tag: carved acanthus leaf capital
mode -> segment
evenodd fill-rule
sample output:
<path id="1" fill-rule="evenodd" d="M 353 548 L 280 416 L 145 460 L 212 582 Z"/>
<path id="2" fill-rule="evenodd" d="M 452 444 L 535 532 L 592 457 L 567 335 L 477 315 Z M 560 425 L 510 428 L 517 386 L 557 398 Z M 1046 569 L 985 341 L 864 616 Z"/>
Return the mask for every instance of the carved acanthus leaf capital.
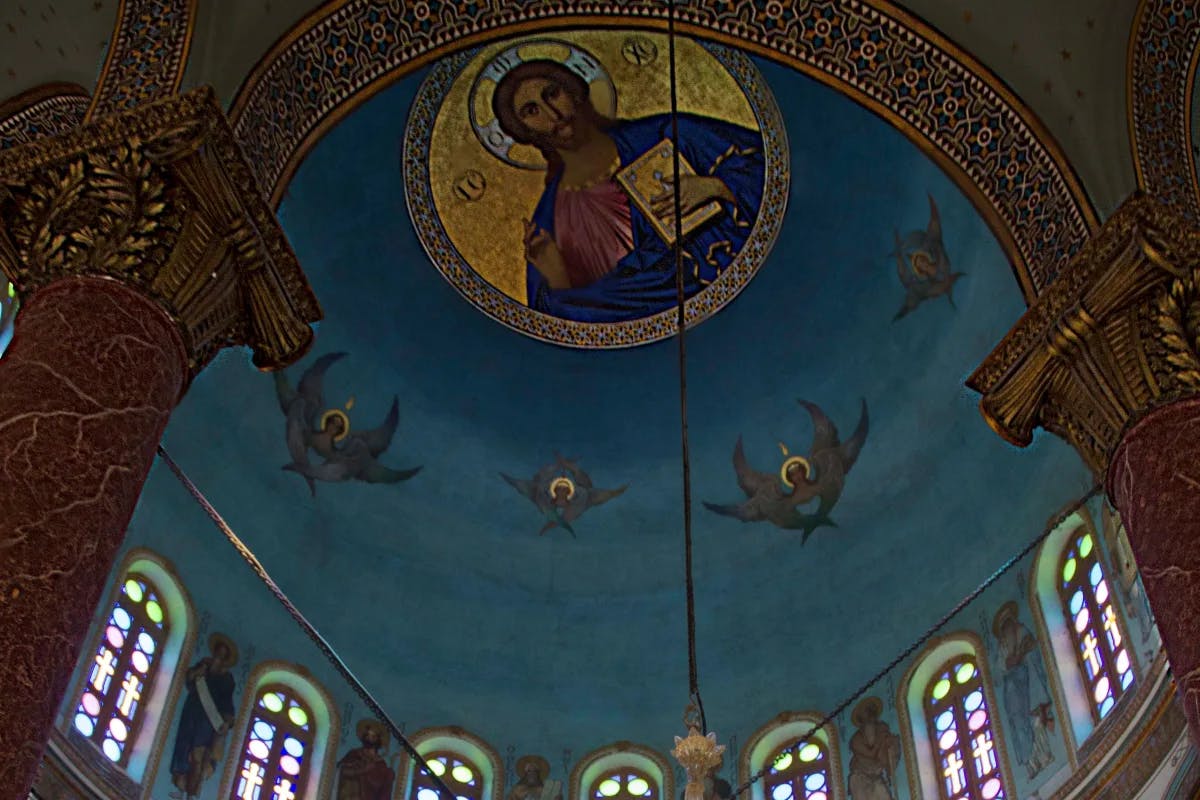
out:
<path id="1" fill-rule="evenodd" d="M 1030 443 L 1034 429 L 1039 426 L 1056 433 L 1075 446 L 1092 469 L 1102 476 L 1126 426 L 1156 405 L 1200 391 L 1200 234 L 1181 215 L 1140 192 L 1128 199 L 1050 285 L 966 383 L 982 395 L 981 408 L 990 425 L 1007 440 L 1022 446 Z"/>
<path id="2" fill-rule="evenodd" d="M 194 375 L 224 346 L 247 345 L 253 350 L 255 364 L 267 370 L 287 366 L 302 355 L 313 339 L 311 324 L 320 318 L 320 308 L 276 219 L 260 193 L 226 119 L 210 89 L 203 89 L 101 119 L 68 134 L 0 152 L 0 266 L 21 293 L 30 293 L 62 277 L 87 275 L 111 278 L 134 287 L 154 299 L 179 326 Z"/>

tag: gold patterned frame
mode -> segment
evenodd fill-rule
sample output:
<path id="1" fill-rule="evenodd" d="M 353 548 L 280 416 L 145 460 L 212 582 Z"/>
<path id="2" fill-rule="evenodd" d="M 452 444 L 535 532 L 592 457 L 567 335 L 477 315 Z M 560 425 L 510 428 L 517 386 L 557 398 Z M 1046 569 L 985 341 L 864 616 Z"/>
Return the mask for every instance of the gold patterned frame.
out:
<path id="1" fill-rule="evenodd" d="M 589 752 L 576 762 L 571 771 L 567 796 L 568 800 L 589 800 L 586 787 L 599 775 L 589 775 L 591 767 L 598 765 L 602 768 L 600 773 L 619 766 L 629 766 L 647 773 L 650 778 L 658 778 L 659 800 L 675 800 L 675 774 L 672 766 L 665 756 L 650 747 L 626 741 L 619 741 Z M 647 763 L 653 765 L 653 770 L 645 768 Z"/>
<path id="2" fill-rule="evenodd" d="M 1139 187 L 1180 211 L 1193 222 L 1200 221 L 1200 189 L 1192 138 L 1192 101 L 1200 58 L 1200 14 L 1193 5 L 1190 18 L 1180 13 L 1189 4 L 1162 0 L 1141 0 L 1136 13 L 1127 56 L 1128 121 L 1133 158 Z"/>
<path id="3" fill-rule="evenodd" d="M 477 765 L 483 771 L 491 771 L 487 777 L 491 784 L 489 793 L 484 794 L 483 800 L 503 800 L 505 785 L 505 771 L 503 762 L 496 750 L 480 737 L 458 726 L 425 727 L 408 737 L 411 744 L 423 755 L 440 748 L 457 753 L 473 762 L 486 761 Z M 393 800 L 407 800 L 414 767 L 413 758 L 402 750 L 392 794 Z M 468 748 L 454 747 L 459 743 L 465 744 Z"/>
<path id="4" fill-rule="evenodd" d="M 411 220 L 422 246 L 438 271 L 473 306 L 501 324 L 533 338 L 552 343 L 587 349 L 623 348 L 657 341 L 674 336 L 678 327 L 678 308 L 669 308 L 646 317 L 611 323 L 579 322 L 540 312 L 515 300 L 478 274 L 456 249 L 439 218 L 434 201 L 428 158 L 435 122 L 446 93 L 479 51 L 469 50 L 440 61 L 420 87 L 405 129 L 403 155 L 405 192 Z M 710 44 L 705 48 L 738 83 L 757 121 L 762 139 L 765 168 L 762 200 L 750 235 L 720 276 L 684 303 L 685 325 L 690 328 L 715 315 L 747 286 L 769 255 L 784 220 L 790 182 L 787 137 L 779 110 L 769 88 L 753 63 L 739 51 Z"/>
<path id="5" fill-rule="evenodd" d="M 766 754 L 755 754 L 756 750 L 767 740 L 782 733 L 784 737 L 783 744 L 792 742 L 816 727 L 823 720 L 823 715 L 815 712 L 784 711 L 757 729 L 748 739 L 738 754 L 737 768 L 739 783 L 744 785 L 754 772 L 767 766 L 766 760 L 779 745 L 774 742 Z M 815 732 L 815 737 L 825 745 L 829 758 L 829 800 L 843 800 L 847 798 L 841 753 L 841 737 L 836 723 L 831 720 Z M 748 800 L 764 800 L 765 796 L 762 779 L 751 785 Z"/>
<path id="6" fill-rule="evenodd" d="M 94 643 L 119 595 L 124 576 L 141 563 L 149 563 L 169 581 L 155 580 L 160 592 L 173 594 L 173 600 L 181 605 L 184 611 L 183 619 L 172 624 L 183 624 L 182 639 L 175 664 L 155 719 L 146 721 L 154 726 L 141 780 L 131 782 L 138 785 L 138 800 L 150 800 L 159 765 L 167 744 L 167 736 L 175 720 L 175 713 L 195 647 L 197 624 L 195 610 L 189 594 L 174 565 L 169 559 L 147 548 L 134 548 L 127 553 L 110 574 L 109 588 L 94 613 L 85 643 Z M 65 696 L 54 733 L 61 741 L 60 746 L 72 747 L 64 734 L 70 727 L 77 699 L 89 675 L 83 658 L 91 651 L 81 650 L 70 692 Z M 114 771 L 127 778 L 125 770 L 105 764 L 104 772 Z M 94 770 L 91 778 L 105 781 L 109 777 Z M 144 723 L 140 734 L 145 737 L 149 730 Z"/>
<path id="7" fill-rule="evenodd" d="M 314 743 L 314 759 L 318 760 L 317 781 L 309 780 L 304 792 L 294 800 L 322 800 L 329 797 L 335 773 L 341 723 L 339 713 L 328 691 L 304 665 L 280 660 L 269 660 L 258 663 L 250 673 L 243 687 L 235 721 L 226 739 L 224 758 L 216 797 L 231 797 L 243 755 L 238 750 L 243 740 L 259 691 L 270 684 L 281 684 L 297 692 L 309 705 L 319 722 L 321 713 L 326 714 L 324 738 L 322 743 L 320 736 L 322 732 L 318 729 L 313 741 L 323 744 L 323 750 Z"/>
<path id="8" fill-rule="evenodd" d="M 16 95 L 0 104 L 0 149 L 27 143 L 42 137 L 66 133 L 82 124 L 91 101 L 88 91 L 83 87 L 76 84 L 64 82 L 52 82 L 39 85 Z"/>
<path id="9" fill-rule="evenodd" d="M 198 0 L 120 0 L 115 26 L 94 95 L 86 116 L 87 120 L 131 109 L 139 105 L 176 94 L 180 89 L 194 31 Z"/>
<path id="10" fill-rule="evenodd" d="M 1027 300 L 1041 291 L 1098 226 L 1096 214 L 1062 151 L 1041 122 L 987 68 L 918 19 L 885 0 L 814 0 L 806 4 L 769 3 L 770 12 L 749 0 L 695 0 L 679 10 L 679 34 L 729 45 L 803 72 L 853 99 L 895 126 L 944 169 L 977 208 L 1010 259 Z M 495 39 L 575 26 L 664 30 L 666 5 L 654 0 L 516 0 L 502 5 L 436 0 L 379 3 L 347 0 L 320 8 L 292 28 L 253 69 L 236 98 L 231 113 L 239 139 L 255 166 L 261 187 L 278 204 L 297 166 L 320 138 L 341 119 L 387 85 L 444 56 Z"/>
<path id="11" fill-rule="evenodd" d="M 932 638 L 914 658 L 897 687 L 896 702 L 900 735 L 909 785 L 909 800 L 926 800 L 921 773 L 922 750 L 915 740 L 914 721 L 909 708 L 909 698 L 914 690 L 921 694 L 917 704 L 922 710 L 924 706 L 923 696 L 925 685 L 913 686 L 914 679 L 930 659 L 936 657 L 938 665 L 970 651 L 981 673 L 981 681 L 989 711 L 989 716 L 999 755 L 998 764 L 1006 786 L 1015 791 L 1016 785 L 1009 755 L 1003 723 L 997 712 L 1000 707 L 997 702 L 987 649 L 979 635 L 969 631 L 958 631 Z M 920 733 L 928 747 L 927 720 L 921 719 Z M 933 753 L 934 764 L 936 768 L 936 753 Z"/>

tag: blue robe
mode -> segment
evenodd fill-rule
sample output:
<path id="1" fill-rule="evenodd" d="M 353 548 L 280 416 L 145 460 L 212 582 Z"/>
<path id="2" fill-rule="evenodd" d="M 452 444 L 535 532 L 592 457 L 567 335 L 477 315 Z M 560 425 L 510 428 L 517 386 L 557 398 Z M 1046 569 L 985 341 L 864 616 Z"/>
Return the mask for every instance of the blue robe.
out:
<path id="1" fill-rule="evenodd" d="M 218 735 L 207 715 L 191 680 L 186 682 L 187 695 L 181 710 L 171 762 L 171 775 L 186 775 L 192 768 L 191 755 L 194 750 L 211 747 Z M 233 698 L 235 685 L 233 675 L 227 671 L 219 674 L 206 674 L 203 678 L 217 710 L 221 714 L 231 718 L 235 712 Z"/>
<path id="2" fill-rule="evenodd" d="M 722 213 L 685 237 L 684 248 L 685 296 L 690 297 L 718 277 L 742 248 L 752 229 L 761 203 L 765 177 L 762 135 L 757 131 L 711 118 L 684 114 L 679 115 L 679 152 L 699 175 L 720 177 L 736 200 L 733 204 L 722 202 Z M 527 263 L 527 295 L 530 308 L 561 318 L 584 322 L 619 322 L 649 316 L 677 305 L 675 266 L 671 248 L 661 239 L 645 216 L 630 202 L 633 248 L 606 276 L 583 288 L 552 289 L 533 265 Z M 656 115 L 634 120 L 618 120 L 605 131 L 615 142 L 622 169 L 671 136 L 670 115 Z M 550 177 L 533 214 L 533 223 L 555 236 L 555 203 L 561 174 Z"/>

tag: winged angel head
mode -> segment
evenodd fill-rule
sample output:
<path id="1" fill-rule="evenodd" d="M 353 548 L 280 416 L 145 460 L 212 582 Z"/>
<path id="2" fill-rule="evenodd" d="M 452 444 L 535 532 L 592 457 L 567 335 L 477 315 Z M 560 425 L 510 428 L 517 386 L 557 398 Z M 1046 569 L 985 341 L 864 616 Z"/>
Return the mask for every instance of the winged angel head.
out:
<path id="1" fill-rule="evenodd" d="M 347 403 L 345 409 L 328 407 L 323 396 L 323 379 L 329 367 L 347 354 L 339 352 L 321 356 L 302 376 L 296 387 L 292 387 L 283 371 L 274 373 L 279 404 L 286 418 L 286 441 L 292 461 L 282 468 L 302 475 L 314 496 L 316 481 L 335 482 L 357 480 L 372 483 L 396 483 L 413 477 L 421 468 L 391 469 L 377 460 L 391 445 L 399 421 L 398 398 L 394 397 L 389 412 L 380 426 L 369 430 L 353 430 L 349 413 L 353 406 L 353 398 Z M 319 457 L 319 464 L 310 458 L 310 450 Z"/>

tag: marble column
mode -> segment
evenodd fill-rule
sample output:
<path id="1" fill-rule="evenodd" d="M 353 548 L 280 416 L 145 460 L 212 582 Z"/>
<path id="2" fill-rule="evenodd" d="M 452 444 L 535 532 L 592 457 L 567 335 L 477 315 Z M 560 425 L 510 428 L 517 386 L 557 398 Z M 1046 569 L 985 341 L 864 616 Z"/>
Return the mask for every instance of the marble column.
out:
<path id="1" fill-rule="evenodd" d="M 981 410 L 991 426 L 1007 440 L 1022 446 L 1030 442 L 1034 428 L 1041 426 L 1071 442 L 1106 488 L 1110 500 L 1120 513 L 1163 641 L 1194 741 L 1200 746 L 1200 233 L 1175 211 L 1140 193 L 1127 200 L 1037 300 L 967 382 L 982 395 Z"/>
<path id="2" fill-rule="evenodd" d="M 319 308 L 273 216 L 260 195 L 220 108 L 207 89 L 99 120 L 73 133 L 0 152 L 0 266 L 23 300 L 10 345 L 0 367 L 0 797 L 25 798 L 36 773 L 48 735 L 167 420 L 191 380 L 223 346 L 247 345 L 261 369 L 279 368 L 297 359 L 308 347 Z"/>

